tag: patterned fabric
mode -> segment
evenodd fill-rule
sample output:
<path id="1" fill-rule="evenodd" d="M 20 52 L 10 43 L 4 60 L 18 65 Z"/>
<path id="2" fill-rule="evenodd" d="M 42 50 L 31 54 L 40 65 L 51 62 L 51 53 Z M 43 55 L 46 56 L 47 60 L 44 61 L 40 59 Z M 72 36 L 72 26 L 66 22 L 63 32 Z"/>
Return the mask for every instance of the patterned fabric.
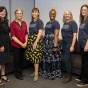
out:
<path id="1" fill-rule="evenodd" d="M 32 48 L 37 36 L 37 34 L 32 34 L 34 35 L 29 35 L 28 40 L 26 52 L 26 59 L 31 61 L 33 63 L 37 63 L 37 64 L 41 62 L 42 60 L 42 56 L 43 42 L 43 38 L 41 38 L 37 45 L 37 48 L 35 49 Z"/>
<path id="2" fill-rule="evenodd" d="M 48 79 L 54 79 L 58 76 L 61 77 L 61 72 L 60 61 L 61 63 L 60 56 L 61 52 L 60 51 L 60 47 L 58 47 L 58 51 L 54 52 L 52 51 L 53 45 L 54 35 L 52 34 L 47 34 L 44 38 L 44 43 L 43 56 L 43 61 L 39 74 L 45 78 Z"/>

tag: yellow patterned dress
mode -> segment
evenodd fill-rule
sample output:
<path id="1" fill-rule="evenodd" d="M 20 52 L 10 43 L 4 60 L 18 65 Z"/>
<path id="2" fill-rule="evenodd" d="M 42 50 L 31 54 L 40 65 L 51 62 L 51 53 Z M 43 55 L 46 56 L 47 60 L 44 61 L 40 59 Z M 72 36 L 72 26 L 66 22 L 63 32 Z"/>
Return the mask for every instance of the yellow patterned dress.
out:
<path id="1" fill-rule="evenodd" d="M 43 51 L 42 53 L 43 47 L 43 38 L 40 39 L 37 45 L 37 48 L 35 49 L 33 49 L 33 45 L 36 39 L 37 35 L 38 34 L 33 34 L 28 36 L 28 41 L 26 51 L 26 59 L 31 61 L 33 63 L 37 63 L 35 64 L 41 63 L 42 59 L 42 55 Z"/>

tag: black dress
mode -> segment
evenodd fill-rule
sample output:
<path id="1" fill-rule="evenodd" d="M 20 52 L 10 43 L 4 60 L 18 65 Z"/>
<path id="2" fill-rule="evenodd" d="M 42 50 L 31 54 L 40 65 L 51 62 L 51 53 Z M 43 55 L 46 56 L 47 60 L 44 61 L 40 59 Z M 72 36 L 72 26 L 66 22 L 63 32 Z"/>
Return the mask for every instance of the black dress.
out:
<path id="1" fill-rule="evenodd" d="M 0 22 L 0 49 L 3 45 L 5 49 L 4 52 L 0 52 L 0 65 L 4 65 L 4 64 L 8 63 L 9 59 L 9 44 L 10 44 L 9 31 L 8 22 Z"/>

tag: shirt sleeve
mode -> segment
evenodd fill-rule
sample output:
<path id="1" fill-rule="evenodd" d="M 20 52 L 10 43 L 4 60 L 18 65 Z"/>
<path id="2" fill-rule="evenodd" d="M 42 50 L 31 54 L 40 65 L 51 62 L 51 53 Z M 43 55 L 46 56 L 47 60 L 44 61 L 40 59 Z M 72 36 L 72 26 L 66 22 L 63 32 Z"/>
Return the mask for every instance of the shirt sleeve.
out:
<path id="1" fill-rule="evenodd" d="M 0 40 L 0 49 L 3 45 L 1 41 Z"/>
<path id="2" fill-rule="evenodd" d="M 87 25 L 86 29 L 87 27 L 87 40 L 88 38 L 88 21 L 86 27 Z"/>
<path id="3" fill-rule="evenodd" d="M 60 29 L 60 25 L 58 21 L 57 21 L 53 24 L 55 25 L 55 29 L 61 30 Z"/>
<path id="4" fill-rule="evenodd" d="M 25 22 L 25 26 L 26 28 L 25 33 L 28 34 L 27 25 Z"/>
<path id="5" fill-rule="evenodd" d="M 43 25 L 44 27 L 44 25 L 42 20 L 39 20 L 38 23 L 38 29 L 41 30 L 39 29 L 44 30 Z"/>
<path id="6" fill-rule="evenodd" d="M 78 27 L 76 22 L 74 21 L 72 24 L 72 29 L 73 33 L 77 33 Z"/>
<path id="7" fill-rule="evenodd" d="M 10 25 L 10 29 L 11 37 L 15 36 L 14 25 L 12 22 Z"/>
<path id="8" fill-rule="evenodd" d="M 2 24 L 0 22 L 0 32 L 3 32 L 4 31 L 2 27 Z M 0 39 L 0 48 L 3 46 L 2 39 Z"/>
<path id="9" fill-rule="evenodd" d="M 85 35 L 84 33 L 85 38 L 87 38 L 88 40 L 88 20 L 86 24 L 85 23 L 84 31 Z"/>

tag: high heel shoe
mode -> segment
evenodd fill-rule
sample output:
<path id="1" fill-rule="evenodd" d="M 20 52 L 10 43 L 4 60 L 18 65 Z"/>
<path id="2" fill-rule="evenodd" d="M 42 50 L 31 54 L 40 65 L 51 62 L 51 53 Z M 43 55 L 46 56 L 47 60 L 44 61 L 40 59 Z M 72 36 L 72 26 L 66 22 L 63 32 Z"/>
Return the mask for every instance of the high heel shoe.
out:
<path id="1" fill-rule="evenodd" d="M 10 81 L 5 75 L 1 75 L 1 79 L 5 81 L 5 82 L 9 82 Z"/>
<path id="2" fill-rule="evenodd" d="M 0 86 L 3 86 L 4 84 L 0 79 Z"/>
<path id="3" fill-rule="evenodd" d="M 38 81 L 38 75 L 35 75 L 34 78 L 34 82 Z"/>

